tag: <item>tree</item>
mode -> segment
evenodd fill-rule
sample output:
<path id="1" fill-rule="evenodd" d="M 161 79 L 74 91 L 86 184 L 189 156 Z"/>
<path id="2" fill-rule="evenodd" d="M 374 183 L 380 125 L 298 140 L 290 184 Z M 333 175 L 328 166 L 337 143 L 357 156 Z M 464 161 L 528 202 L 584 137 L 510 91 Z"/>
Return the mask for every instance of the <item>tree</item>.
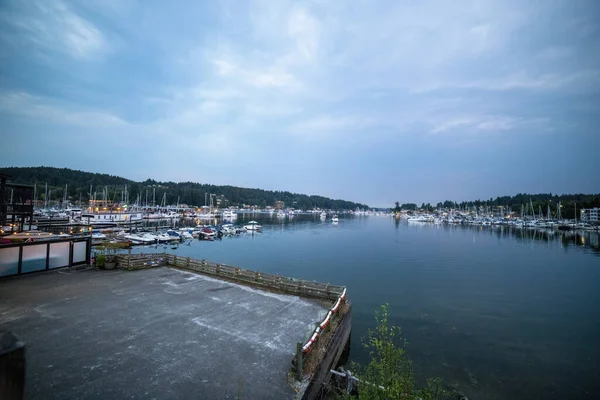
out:
<path id="1" fill-rule="evenodd" d="M 374 312 L 377 325 L 374 330 L 369 330 L 367 337 L 363 339 L 365 348 L 369 351 L 371 359 L 366 367 L 355 365 L 357 372 L 356 376 L 359 380 L 357 397 L 348 395 L 343 396 L 344 399 L 371 400 L 405 399 L 440 400 L 445 398 L 448 393 L 445 389 L 440 378 L 428 378 L 426 388 L 415 390 L 415 384 L 411 360 L 406 356 L 405 341 L 402 337 L 400 327 L 389 325 L 388 304 L 381 306 L 381 310 Z"/>
<path id="2" fill-rule="evenodd" d="M 388 317 L 388 304 L 382 306 L 375 314 L 377 325 L 375 329 L 369 331 L 364 343 L 365 348 L 369 351 L 371 359 L 368 365 L 356 375 L 363 382 L 368 382 L 373 384 L 360 384 L 359 399 L 414 399 L 414 379 L 411 361 L 405 356 L 405 342 L 401 336 L 401 329 L 396 326 L 389 326 Z M 382 385 L 385 389 L 378 388 Z"/>
<path id="3" fill-rule="evenodd" d="M 409 210 L 413 210 L 413 211 L 417 209 L 417 205 L 414 203 L 405 203 L 401 205 L 401 209 Z"/>
<path id="4" fill-rule="evenodd" d="M 38 199 L 43 198 L 43 191 L 39 190 L 47 184 L 50 195 L 48 200 L 62 200 L 65 184 L 68 184 L 68 196 L 72 200 L 79 200 L 80 193 L 82 202 L 87 202 L 90 197 L 90 185 L 92 189 L 92 197 L 94 192 L 101 193 L 107 187 L 109 199 L 118 201 L 126 185 L 129 193 L 130 203 L 134 203 L 139 198 L 144 205 L 147 197 L 150 205 L 155 191 L 156 204 L 160 204 L 164 194 L 166 194 L 166 204 L 176 204 L 179 198 L 179 204 L 186 204 L 192 206 L 204 206 L 205 193 L 210 193 L 225 197 L 229 205 L 238 205 L 247 204 L 263 206 L 272 205 L 278 200 L 303 209 L 318 208 L 340 210 L 346 209 L 352 210 L 357 208 L 368 209 L 368 205 L 337 199 L 332 199 L 321 196 L 309 195 L 286 192 L 205 184 L 190 182 L 161 182 L 151 179 L 139 182 L 112 175 L 92 173 L 64 168 L 42 167 L 8 167 L 0 168 L 0 172 L 12 176 L 13 183 L 38 184 Z"/>
<path id="5" fill-rule="evenodd" d="M 397 202 L 396 200 L 395 205 L 394 211 L 396 212 L 400 212 L 401 210 L 401 209 L 400 205 L 398 201 Z"/>

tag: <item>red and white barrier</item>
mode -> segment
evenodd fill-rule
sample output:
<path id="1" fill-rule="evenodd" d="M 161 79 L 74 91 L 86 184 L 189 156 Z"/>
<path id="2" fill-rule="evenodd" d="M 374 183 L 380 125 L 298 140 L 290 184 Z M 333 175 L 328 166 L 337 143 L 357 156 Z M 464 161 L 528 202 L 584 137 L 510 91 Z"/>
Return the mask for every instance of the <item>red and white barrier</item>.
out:
<path id="1" fill-rule="evenodd" d="M 312 344 L 316 342 L 320 334 L 327 326 L 330 322 L 333 316 L 333 314 L 337 312 L 342 301 L 346 300 L 346 289 L 344 288 L 343 292 L 337 300 L 333 307 L 329 311 L 324 319 L 315 330 L 311 337 L 302 348 L 303 353 L 307 353 L 311 348 Z"/>

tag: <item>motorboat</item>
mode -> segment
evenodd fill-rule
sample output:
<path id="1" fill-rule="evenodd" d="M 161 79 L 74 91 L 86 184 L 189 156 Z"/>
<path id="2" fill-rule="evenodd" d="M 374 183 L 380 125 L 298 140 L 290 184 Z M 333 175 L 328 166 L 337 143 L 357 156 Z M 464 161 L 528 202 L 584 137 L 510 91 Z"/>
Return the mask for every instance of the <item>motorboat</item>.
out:
<path id="1" fill-rule="evenodd" d="M 339 222 L 339 219 L 337 214 L 334 214 L 332 217 L 332 222 L 335 223 Z"/>
<path id="2" fill-rule="evenodd" d="M 260 231 L 262 228 L 262 226 L 257 223 L 259 222 L 254 221 L 250 221 L 248 224 L 244 225 L 244 229 L 248 231 Z"/>
<path id="3" fill-rule="evenodd" d="M 237 212 L 236 212 L 232 210 L 225 210 L 224 212 L 223 210 L 222 217 L 225 219 L 230 219 L 228 220 L 236 219 L 238 216 Z"/>
<path id="4" fill-rule="evenodd" d="M 135 234 L 128 234 L 123 236 L 123 239 L 130 241 L 134 244 L 154 244 L 158 241 L 157 240 L 153 235 L 145 234 L 141 235 Z"/>
<path id="5" fill-rule="evenodd" d="M 412 216 L 408 218 L 408 222 L 434 222 L 434 217 L 433 217 L 429 215 L 419 215 L 415 216 Z"/>
<path id="6" fill-rule="evenodd" d="M 208 227 L 204 227 L 200 229 L 199 233 L 201 238 L 210 238 L 214 237 L 217 233 L 213 228 Z"/>
<path id="7" fill-rule="evenodd" d="M 173 237 L 165 233 L 160 233 L 156 235 L 153 236 L 155 236 L 159 243 L 166 243 L 172 241 L 173 241 Z"/>
<path id="8" fill-rule="evenodd" d="M 320 218 L 321 220 L 325 220 L 327 215 L 325 212 L 321 212 L 320 214 Z"/>
<path id="9" fill-rule="evenodd" d="M 233 224 L 225 224 L 221 226 L 221 231 L 225 234 L 229 235 L 233 235 L 236 234 L 236 230 Z"/>

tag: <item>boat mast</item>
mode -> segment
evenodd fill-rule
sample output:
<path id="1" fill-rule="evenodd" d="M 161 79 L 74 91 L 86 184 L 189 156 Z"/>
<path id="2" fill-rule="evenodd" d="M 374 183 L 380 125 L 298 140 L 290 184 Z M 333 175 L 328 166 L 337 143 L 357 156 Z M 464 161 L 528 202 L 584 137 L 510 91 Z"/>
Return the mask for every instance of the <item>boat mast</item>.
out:
<path id="1" fill-rule="evenodd" d="M 522 203 L 521 208 L 521 219 L 525 218 L 524 217 L 524 206 Z"/>
<path id="2" fill-rule="evenodd" d="M 45 193 L 44 204 L 44 208 L 47 209 L 48 199 L 48 188 L 47 183 L 46 181 L 45 188 Z"/>

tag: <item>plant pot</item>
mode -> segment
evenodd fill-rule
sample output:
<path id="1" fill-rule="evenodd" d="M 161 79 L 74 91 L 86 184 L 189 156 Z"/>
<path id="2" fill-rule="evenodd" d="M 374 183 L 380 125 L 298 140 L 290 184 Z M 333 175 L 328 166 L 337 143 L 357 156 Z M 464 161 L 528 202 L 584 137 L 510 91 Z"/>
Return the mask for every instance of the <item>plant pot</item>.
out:
<path id="1" fill-rule="evenodd" d="M 104 269 L 109 270 L 111 270 L 115 268 L 116 266 L 116 262 L 114 261 L 111 262 L 107 261 L 104 265 Z"/>
<path id="2" fill-rule="evenodd" d="M 101 254 L 95 256 L 95 266 L 99 268 L 100 269 L 105 269 L 106 259 L 105 255 Z"/>

